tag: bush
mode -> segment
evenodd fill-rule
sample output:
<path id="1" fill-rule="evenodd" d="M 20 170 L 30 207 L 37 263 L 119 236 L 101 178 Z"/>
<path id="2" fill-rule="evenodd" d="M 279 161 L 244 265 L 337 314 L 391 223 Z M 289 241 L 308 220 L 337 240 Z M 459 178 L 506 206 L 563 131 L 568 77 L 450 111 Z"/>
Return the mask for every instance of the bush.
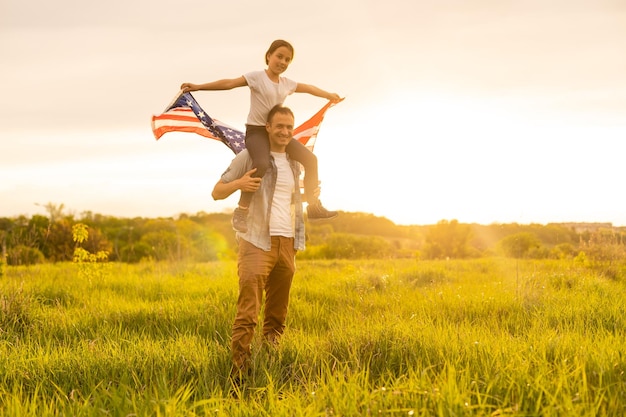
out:
<path id="1" fill-rule="evenodd" d="M 37 264 L 44 263 L 45 259 L 44 255 L 39 249 L 22 245 L 18 245 L 14 247 L 9 249 L 8 249 L 6 261 L 8 265 L 18 266 L 19 265 L 32 265 Z"/>
<path id="2" fill-rule="evenodd" d="M 21 335 L 32 323 L 32 307 L 31 309 L 32 300 L 29 295 L 24 292 L 22 287 L 16 289 L 10 290 L 0 296 L 0 335 L 4 332 L 14 332 Z"/>
<path id="3" fill-rule="evenodd" d="M 577 251 L 571 243 L 563 243 L 555 246 L 550 252 L 552 257 L 558 259 L 571 259 L 577 255 Z"/>
<path id="4" fill-rule="evenodd" d="M 457 259 L 469 257 L 470 253 L 468 242 L 473 232 L 468 225 L 461 224 L 456 220 L 446 221 L 448 220 L 441 220 L 435 225 L 429 228 L 426 237 L 424 252 L 427 258 L 432 259 L 440 259 L 453 258 Z"/>
<path id="5" fill-rule="evenodd" d="M 587 236 L 587 239 L 582 242 L 581 247 L 584 251 L 590 267 L 606 277 L 615 280 L 620 280 L 624 278 L 626 270 L 626 247 L 623 235 L 609 230 L 600 230 Z"/>
<path id="6" fill-rule="evenodd" d="M 392 248 L 389 242 L 383 238 L 375 236 L 362 236 L 338 233 L 330 236 L 327 240 L 325 244 L 316 248 L 312 248 L 312 252 L 316 252 L 318 257 L 326 259 L 351 259 L 382 258 L 389 257 L 392 252 Z"/>
<path id="7" fill-rule="evenodd" d="M 502 253 L 507 256 L 515 258 L 528 258 L 530 254 L 535 255 L 537 251 L 541 246 L 541 243 L 537 236 L 532 233 L 526 232 L 514 234 L 506 237 L 501 240 L 498 245 Z"/>
<path id="8" fill-rule="evenodd" d="M 153 259 L 154 250 L 148 243 L 141 241 L 131 245 L 125 246 L 121 248 L 120 253 L 120 258 L 123 262 L 134 263 L 138 263 L 143 260 Z"/>
<path id="9" fill-rule="evenodd" d="M 527 258 L 532 259 L 545 259 L 549 258 L 551 253 L 549 249 L 545 247 L 541 246 L 537 247 L 533 247 L 528 250 L 527 254 Z"/>

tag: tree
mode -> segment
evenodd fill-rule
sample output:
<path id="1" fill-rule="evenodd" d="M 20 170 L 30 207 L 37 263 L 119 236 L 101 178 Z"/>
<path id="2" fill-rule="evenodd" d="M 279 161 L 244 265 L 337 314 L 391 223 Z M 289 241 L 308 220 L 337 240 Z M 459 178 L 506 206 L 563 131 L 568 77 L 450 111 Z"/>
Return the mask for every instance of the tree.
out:
<path id="1" fill-rule="evenodd" d="M 73 258 L 74 247 L 75 247 L 72 234 L 73 218 L 68 217 L 66 218 L 60 219 L 51 224 L 50 231 L 43 248 L 43 252 L 47 259 L 52 262 L 56 262 L 71 261 Z"/>
<path id="2" fill-rule="evenodd" d="M 522 232 L 505 237 L 498 244 L 502 251 L 507 256 L 517 258 L 523 258 L 527 257 L 531 250 L 541 247 L 541 243 L 539 239 L 535 234 L 528 232 Z"/>
<path id="3" fill-rule="evenodd" d="M 435 259 L 448 258 L 463 258 L 468 256 L 470 251 L 468 243 L 471 236 L 471 229 L 469 225 L 459 224 L 457 220 L 441 220 L 435 225 L 429 228 L 426 237 L 424 252 L 427 258 Z"/>
<path id="4" fill-rule="evenodd" d="M 44 207 L 47 212 L 48 212 L 49 216 L 50 223 L 53 223 L 63 217 L 63 212 L 65 207 L 63 203 L 57 205 L 51 202 L 46 203 L 48 204 L 43 205 L 36 203 L 36 205 L 43 207 Z"/>

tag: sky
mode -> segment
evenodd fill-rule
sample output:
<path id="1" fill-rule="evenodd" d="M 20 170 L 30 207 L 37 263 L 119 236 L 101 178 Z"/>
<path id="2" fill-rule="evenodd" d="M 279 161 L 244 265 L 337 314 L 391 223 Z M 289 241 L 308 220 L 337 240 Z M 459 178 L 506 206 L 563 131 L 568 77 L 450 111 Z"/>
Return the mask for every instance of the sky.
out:
<path id="1" fill-rule="evenodd" d="M 264 54 L 273 39 L 288 39 L 295 47 L 294 60 L 284 76 L 340 94 L 345 100 L 329 110 L 319 132 L 314 153 L 318 156 L 323 204 L 329 209 L 371 213 L 404 225 L 422 225 L 455 219 L 463 223 L 496 223 L 607 222 L 626 227 L 626 198 L 622 189 L 626 143 L 626 3 L 619 0 L 416 0 L 216 1 L 112 0 L 101 2 L 66 0 L 31 3 L 18 0 L 0 0 L 0 218 L 47 213 L 45 206 L 51 203 L 78 217 L 85 212 L 124 217 L 175 217 L 183 213 L 232 211 L 239 194 L 218 202 L 211 200 L 211 190 L 234 156 L 224 144 L 187 133 L 168 133 L 156 142 L 150 128 L 151 115 L 161 113 L 184 82 L 203 83 L 265 69 Z M 193 93 L 202 107 L 213 117 L 243 130 L 249 106 L 248 88 L 226 91 Z M 306 94 L 293 94 L 284 103 L 295 111 L 297 125 L 315 113 L 326 101 Z"/>

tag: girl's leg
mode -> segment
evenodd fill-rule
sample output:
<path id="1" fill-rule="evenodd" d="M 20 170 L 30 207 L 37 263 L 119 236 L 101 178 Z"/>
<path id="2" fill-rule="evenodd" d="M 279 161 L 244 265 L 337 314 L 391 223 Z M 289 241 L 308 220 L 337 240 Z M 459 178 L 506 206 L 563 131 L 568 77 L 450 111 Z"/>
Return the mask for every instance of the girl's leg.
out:
<path id="1" fill-rule="evenodd" d="M 315 194 L 319 186 L 318 167 L 317 157 L 305 146 L 297 140 L 292 139 L 285 149 L 291 158 L 301 163 L 304 168 L 304 186 L 305 196 L 308 203 L 307 210 L 309 220 L 322 219 L 330 219 L 335 217 L 339 214 L 334 211 L 330 211 L 324 208 L 318 198 Z"/>
<path id="2" fill-rule="evenodd" d="M 255 177 L 263 177 L 270 164 L 270 153 L 269 140 L 264 126 L 247 126 L 245 140 L 247 149 L 253 161 L 253 167 L 257 168 L 257 171 L 252 175 Z M 250 192 L 242 192 L 240 197 L 239 204 L 240 207 L 244 208 L 248 207 L 254 193 Z"/>
<path id="3" fill-rule="evenodd" d="M 270 153 L 269 140 L 264 126 L 247 126 L 245 140 L 247 148 L 253 162 L 253 167 L 258 168 L 253 175 L 255 177 L 263 177 L 270 164 Z M 235 230 L 242 233 L 246 233 L 248 229 L 247 224 L 248 208 L 254 194 L 253 192 L 241 192 L 239 206 L 235 209 L 232 220 L 232 225 Z"/>
<path id="4" fill-rule="evenodd" d="M 304 168 L 304 190 L 306 199 L 309 204 L 313 203 L 318 199 L 313 195 L 319 185 L 318 174 L 318 164 L 317 157 L 304 145 L 295 139 L 292 139 L 285 149 L 291 158 L 301 163 Z"/>

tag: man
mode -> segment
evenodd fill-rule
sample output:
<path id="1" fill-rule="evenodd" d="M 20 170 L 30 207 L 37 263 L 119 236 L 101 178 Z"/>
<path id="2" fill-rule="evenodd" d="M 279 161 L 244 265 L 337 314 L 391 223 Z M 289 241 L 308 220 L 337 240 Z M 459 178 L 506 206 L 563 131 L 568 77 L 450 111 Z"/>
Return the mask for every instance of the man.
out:
<path id="1" fill-rule="evenodd" d="M 237 232 L 239 246 L 238 257 L 239 295 L 237 303 L 237 311 L 233 326 L 231 344 L 234 380 L 239 383 L 248 370 L 251 354 L 250 348 L 265 291 L 265 305 L 263 325 L 263 336 L 266 342 L 274 344 L 284 331 L 291 285 L 295 270 L 295 251 L 304 249 L 304 222 L 299 184 L 300 166 L 298 162 L 289 159 L 285 149 L 293 137 L 294 117 L 291 109 L 277 105 L 270 111 L 266 125 L 270 143 L 271 163 L 263 178 L 253 177 L 252 161 L 246 149 L 236 156 L 213 189 L 212 196 L 215 200 L 225 199 L 237 190 L 255 192 L 248 211 L 248 229 L 245 233 Z"/>

